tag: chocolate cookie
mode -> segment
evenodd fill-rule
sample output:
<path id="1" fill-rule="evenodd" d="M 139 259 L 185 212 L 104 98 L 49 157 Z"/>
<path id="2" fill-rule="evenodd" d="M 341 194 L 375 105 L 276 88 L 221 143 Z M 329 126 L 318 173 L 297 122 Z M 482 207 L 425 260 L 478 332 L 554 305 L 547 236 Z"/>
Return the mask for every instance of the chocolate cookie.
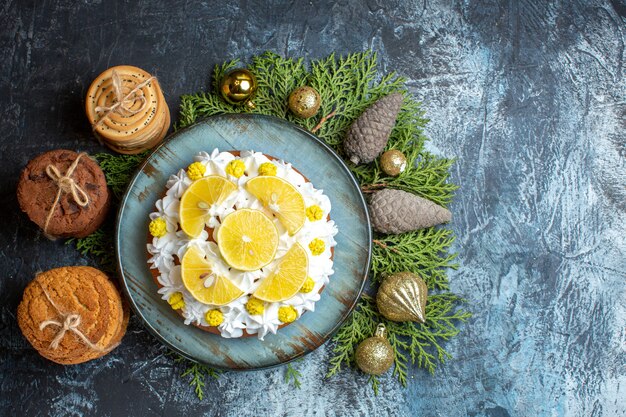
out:
<path id="1" fill-rule="evenodd" d="M 54 150 L 40 155 L 30 161 L 21 174 L 17 190 L 18 201 L 22 210 L 50 237 L 84 237 L 98 229 L 106 217 L 110 202 L 110 196 L 104 175 L 98 164 L 87 155 L 67 150 Z M 73 165 L 77 158 L 78 162 Z"/>
<path id="2" fill-rule="evenodd" d="M 61 364 L 75 364 L 85 362 L 103 356 L 117 346 L 125 333 L 129 315 L 128 309 L 116 288 L 104 273 L 94 268 L 83 266 L 57 268 L 38 274 L 25 289 L 22 301 L 18 307 L 18 324 L 23 334 L 31 344 L 43 357 Z"/>

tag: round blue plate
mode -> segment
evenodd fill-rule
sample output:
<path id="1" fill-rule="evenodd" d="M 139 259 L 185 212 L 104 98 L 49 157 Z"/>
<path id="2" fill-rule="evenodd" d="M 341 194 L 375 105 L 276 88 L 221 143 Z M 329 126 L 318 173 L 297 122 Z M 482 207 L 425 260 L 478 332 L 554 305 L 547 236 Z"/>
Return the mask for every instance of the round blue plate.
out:
<path id="1" fill-rule="evenodd" d="M 352 311 L 362 291 L 369 269 L 371 250 L 371 232 L 366 205 L 357 182 L 339 156 L 313 134 L 277 118 L 246 114 L 230 114 L 212 117 L 174 134 L 150 155 L 133 178 L 121 204 L 116 227 L 116 253 L 123 286 L 133 308 L 151 332 L 164 343 L 185 357 L 215 368 L 248 370 L 275 366 L 307 354 L 326 342 Z M 150 212 L 154 210 L 155 201 L 162 196 L 169 176 L 189 165 L 199 151 L 210 151 L 216 148 L 223 150 L 255 150 L 290 162 L 318 188 L 323 189 L 332 203 L 331 218 L 336 222 L 339 231 L 334 256 L 334 272 L 315 307 L 315 311 L 304 314 L 301 319 L 279 330 L 277 335 L 268 334 L 263 342 L 254 337 L 227 339 L 184 324 L 182 318 L 160 297 L 147 264 L 146 239 Z"/>

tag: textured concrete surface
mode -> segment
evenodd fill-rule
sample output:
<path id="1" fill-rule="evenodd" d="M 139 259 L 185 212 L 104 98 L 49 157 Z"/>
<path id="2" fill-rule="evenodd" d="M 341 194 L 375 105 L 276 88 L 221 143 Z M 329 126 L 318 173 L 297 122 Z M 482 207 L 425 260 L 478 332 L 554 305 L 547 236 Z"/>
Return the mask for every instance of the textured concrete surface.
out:
<path id="1" fill-rule="evenodd" d="M 626 91 L 624 61 L 626 6 L 623 0 L 557 1 L 276 1 L 205 2 L 165 1 L 54 1 L 4 0 L 0 5 L 0 271 L 0 415 L 35 415 L 384 416 L 625 416 L 626 380 Z M 456 357 L 432 376 L 416 370 L 406 391 L 386 379 L 379 397 L 374 397 L 363 376 L 349 372 L 325 381 L 327 346 L 296 364 L 304 374 L 301 391 L 282 383 L 283 369 L 243 374 L 230 373 L 208 384 L 208 399 L 198 401 L 158 343 L 134 319 L 122 346 L 103 360 L 66 368 L 41 360 L 19 333 L 14 316 L 23 288 L 37 270 L 71 264 L 88 264 L 72 247 L 46 240 L 17 209 L 14 180 L 27 161 L 39 152 L 58 147 L 98 151 L 81 108 L 86 87 L 100 71 L 113 64 L 135 64 L 158 74 L 172 109 L 176 108 L 179 95 L 206 87 L 211 66 L 228 58 L 245 58 L 268 49 L 289 56 L 321 57 L 331 52 L 346 53 L 368 48 L 378 51 L 382 67 L 406 75 L 413 94 L 423 101 L 431 121 L 428 127 L 432 150 L 458 159 L 452 177 L 461 186 L 452 209 L 462 267 L 451 275 L 453 289 L 469 298 L 475 317 L 448 347 Z"/>

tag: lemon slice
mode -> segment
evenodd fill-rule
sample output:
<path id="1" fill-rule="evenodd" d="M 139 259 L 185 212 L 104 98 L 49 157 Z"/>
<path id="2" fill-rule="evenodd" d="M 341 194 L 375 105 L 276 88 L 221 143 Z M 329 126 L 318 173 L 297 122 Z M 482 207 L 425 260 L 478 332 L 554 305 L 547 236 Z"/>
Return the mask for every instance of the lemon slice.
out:
<path id="1" fill-rule="evenodd" d="M 308 270 L 308 258 L 304 248 L 299 243 L 295 243 L 279 262 L 274 271 L 267 277 L 262 282 L 253 295 L 259 299 L 268 302 L 278 302 L 286 300 L 297 294 L 307 278 Z"/>
<path id="2" fill-rule="evenodd" d="M 237 189 L 236 185 L 227 179 L 220 176 L 213 175 L 205 177 L 193 182 L 182 195 L 180 203 L 179 213 L 181 229 L 188 235 L 194 238 L 199 236 L 204 228 L 207 217 L 209 217 L 209 211 L 212 205 L 221 203 Z"/>
<path id="3" fill-rule="evenodd" d="M 229 278 L 215 274 L 211 265 L 206 259 L 203 252 L 195 246 L 191 246 L 185 253 L 181 262 L 181 274 L 183 283 L 185 287 L 191 294 L 194 298 L 203 303 L 219 306 L 227 304 L 244 294 Z"/>
<path id="4" fill-rule="evenodd" d="M 305 222 L 306 216 L 304 199 L 300 192 L 292 185 L 282 178 L 270 176 L 260 176 L 250 179 L 246 184 L 247 190 L 262 202 L 262 204 L 272 211 L 287 230 L 290 235 L 293 235 L 301 229 Z"/>
<path id="5" fill-rule="evenodd" d="M 274 259 L 278 245 L 278 232 L 272 220 L 261 211 L 250 209 L 240 209 L 226 216 L 223 220 L 217 232 L 217 241 L 220 252 L 223 258 L 231 267 L 245 271 L 251 271 L 259 269 L 267 265 Z"/>

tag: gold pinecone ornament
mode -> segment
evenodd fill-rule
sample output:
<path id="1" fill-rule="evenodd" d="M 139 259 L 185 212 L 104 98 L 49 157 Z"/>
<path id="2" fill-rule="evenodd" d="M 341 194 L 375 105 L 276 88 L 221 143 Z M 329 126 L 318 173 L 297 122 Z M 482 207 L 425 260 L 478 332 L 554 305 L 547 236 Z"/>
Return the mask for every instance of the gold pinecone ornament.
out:
<path id="1" fill-rule="evenodd" d="M 380 99 L 367 108 L 360 117 L 356 119 L 349 129 L 343 145 L 349 160 L 356 164 L 367 163 L 371 162 L 379 156 L 384 149 L 394 126 L 403 102 L 403 95 L 400 93 L 394 93 Z"/>
<path id="2" fill-rule="evenodd" d="M 428 289 L 424 281 L 418 276 L 410 272 L 399 272 L 385 278 L 378 289 L 376 300 L 379 312 L 389 320 L 397 322 L 413 321 L 421 323 L 425 323 L 426 319 L 425 309 L 427 300 Z"/>
<path id="3" fill-rule="evenodd" d="M 374 336 L 363 340 L 358 346 L 355 353 L 355 358 L 357 366 L 364 372 L 371 375 L 380 375 L 388 371 L 393 364 L 395 355 L 393 349 L 386 336 L 386 329 L 384 324 L 379 323 Z"/>
<path id="4" fill-rule="evenodd" d="M 431 201 L 410 193 L 401 190 L 391 189 L 384 189 L 374 192 L 369 202 L 371 223 L 374 229 L 378 232 L 388 234 L 398 234 L 430 227 L 450 221 L 452 216 L 450 211 L 442 207 Z"/>

